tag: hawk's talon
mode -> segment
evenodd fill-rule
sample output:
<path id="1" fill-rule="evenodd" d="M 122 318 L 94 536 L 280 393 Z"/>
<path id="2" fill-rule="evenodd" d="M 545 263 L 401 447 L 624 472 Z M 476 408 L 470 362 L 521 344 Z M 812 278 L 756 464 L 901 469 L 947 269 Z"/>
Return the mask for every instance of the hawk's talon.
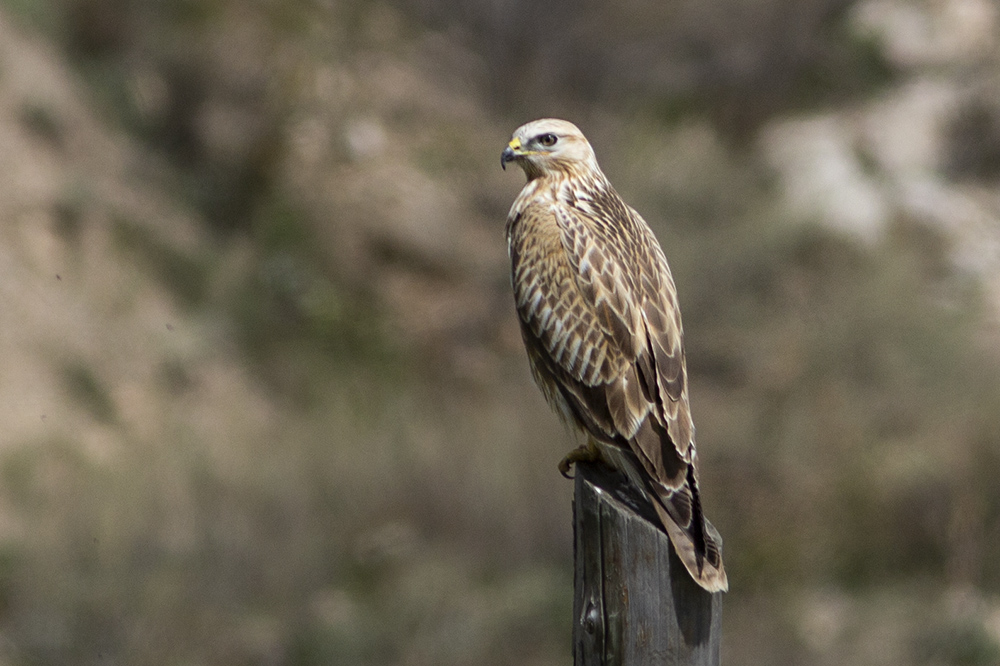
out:
<path id="1" fill-rule="evenodd" d="M 570 470 L 573 464 L 571 460 L 569 454 L 562 459 L 558 465 L 558 469 L 561 475 L 565 478 L 571 480 L 575 479 L 575 475 L 571 474 Z"/>
<path id="2" fill-rule="evenodd" d="M 575 463 L 582 462 L 595 462 L 600 460 L 600 451 L 591 441 L 586 444 L 578 447 L 570 451 L 559 463 L 558 468 L 561 474 L 568 479 L 572 479 L 576 477 L 570 474 L 570 469 Z"/>

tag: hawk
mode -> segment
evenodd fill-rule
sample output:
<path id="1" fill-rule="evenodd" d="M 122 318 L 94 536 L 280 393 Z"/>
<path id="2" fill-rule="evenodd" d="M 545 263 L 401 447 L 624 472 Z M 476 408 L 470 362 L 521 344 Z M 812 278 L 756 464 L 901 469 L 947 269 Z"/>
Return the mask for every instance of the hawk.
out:
<path id="1" fill-rule="evenodd" d="M 540 119 L 518 127 L 501 157 L 501 167 L 515 161 L 524 171 L 528 180 L 509 212 L 506 228 L 516 308 L 533 377 L 551 407 L 587 435 L 587 444 L 570 452 L 559 465 L 565 476 L 574 462 L 599 459 L 626 474 L 632 484 L 650 500 L 681 561 L 695 581 L 710 593 L 729 589 L 721 555 L 721 537 L 703 515 L 699 494 L 694 428 L 690 412 L 682 327 L 674 282 L 661 246 L 642 217 L 622 200 L 598 165 L 592 146 L 576 126 L 564 120 Z"/>

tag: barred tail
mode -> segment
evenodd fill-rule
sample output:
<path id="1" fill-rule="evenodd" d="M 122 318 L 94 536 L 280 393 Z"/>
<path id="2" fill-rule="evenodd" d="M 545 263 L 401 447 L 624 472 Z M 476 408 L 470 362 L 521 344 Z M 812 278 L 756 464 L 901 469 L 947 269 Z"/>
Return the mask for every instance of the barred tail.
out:
<path id="1" fill-rule="evenodd" d="M 687 482 L 680 490 L 654 494 L 652 503 L 664 527 L 679 558 L 694 580 L 703 588 L 711 593 L 728 591 L 728 581 L 721 555 L 722 541 L 718 531 L 703 516 L 693 469 L 689 467 Z"/>

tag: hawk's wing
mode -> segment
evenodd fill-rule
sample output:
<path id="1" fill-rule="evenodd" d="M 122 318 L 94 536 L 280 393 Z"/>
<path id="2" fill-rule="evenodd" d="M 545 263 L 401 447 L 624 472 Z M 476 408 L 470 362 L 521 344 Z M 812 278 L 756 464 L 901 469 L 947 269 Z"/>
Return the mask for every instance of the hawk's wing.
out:
<path id="1" fill-rule="evenodd" d="M 685 565 L 696 579 L 711 577 L 713 570 L 703 571 L 705 560 L 714 568 L 714 589 L 727 588 L 718 545 L 705 531 L 698 495 L 681 326 L 674 284 L 661 248 L 641 217 L 618 200 L 613 210 L 616 219 L 604 220 L 575 208 L 550 202 L 529 205 L 508 228 L 516 304 L 533 374 L 548 399 L 598 440 L 631 451 L 644 472 L 642 487 L 660 500 L 653 502 Z"/>
<path id="2" fill-rule="evenodd" d="M 578 420 L 598 439 L 632 441 L 651 427 L 666 430 L 667 437 L 639 436 L 636 453 L 653 479 L 675 490 L 685 482 L 680 463 L 691 462 L 692 425 L 688 404 L 681 327 L 672 278 L 661 249 L 646 225 L 623 205 L 621 211 L 628 219 L 601 222 L 574 208 L 556 204 L 530 205 L 512 227 L 511 249 L 516 304 L 536 372 L 550 373 L 571 404 L 575 402 L 588 414 Z M 643 427 L 651 414 L 653 423 Z"/>
<path id="3" fill-rule="evenodd" d="M 667 261 L 657 240 L 637 212 L 629 209 L 630 216 L 637 229 L 636 237 L 641 239 L 633 264 L 637 269 L 637 280 L 642 301 L 641 312 L 647 346 L 643 351 L 652 357 L 655 370 L 659 414 L 678 453 L 685 462 L 693 463 L 696 456 L 693 447 L 694 430 L 689 404 L 686 363 L 683 345 L 683 332 L 675 285 Z"/>
<path id="4" fill-rule="evenodd" d="M 579 257 L 571 258 L 564 226 L 565 211 L 556 205 L 536 204 L 528 206 L 512 223 L 509 231 L 515 301 L 535 379 L 551 402 L 556 404 L 598 440 L 607 442 L 633 436 L 649 407 L 642 394 L 634 363 L 637 342 L 635 335 L 641 325 L 638 311 L 628 296 L 629 290 L 619 262 L 608 262 L 600 247 L 592 243 L 581 244 Z M 578 241 L 585 241 L 582 233 L 575 236 Z M 589 276 L 581 280 L 581 268 Z"/>

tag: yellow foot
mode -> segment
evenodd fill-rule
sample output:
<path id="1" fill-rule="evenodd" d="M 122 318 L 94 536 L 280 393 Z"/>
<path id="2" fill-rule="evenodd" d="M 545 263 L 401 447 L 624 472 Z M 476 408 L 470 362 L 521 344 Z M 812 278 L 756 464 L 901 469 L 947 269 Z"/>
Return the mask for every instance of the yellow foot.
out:
<path id="1" fill-rule="evenodd" d="M 560 461 L 558 468 L 561 474 L 568 479 L 574 478 L 569 472 L 573 464 L 580 462 L 597 462 L 600 458 L 600 452 L 596 445 L 592 441 L 588 441 L 588 443 L 572 450 Z"/>

